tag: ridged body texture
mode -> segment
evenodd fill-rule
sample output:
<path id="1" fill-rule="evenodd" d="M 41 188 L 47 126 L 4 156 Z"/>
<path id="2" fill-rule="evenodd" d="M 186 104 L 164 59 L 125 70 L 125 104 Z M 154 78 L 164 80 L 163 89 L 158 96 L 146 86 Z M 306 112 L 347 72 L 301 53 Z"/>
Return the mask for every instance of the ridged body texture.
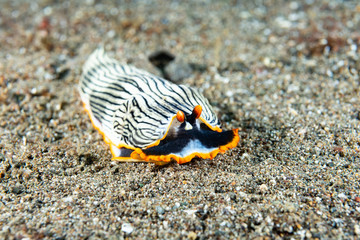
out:
<path id="1" fill-rule="evenodd" d="M 220 128 L 220 123 L 208 101 L 195 89 L 182 85 L 176 85 L 147 72 L 125 64 L 121 64 L 117 61 L 107 56 L 103 49 L 99 48 L 92 54 L 84 65 L 79 87 L 81 98 L 94 126 L 104 136 L 104 140 L 110 145 L 114 160 L 142 162 L 146 161 L 161 164 L 174 160 L 180 163 L 188 162 L 194 157 L 213 158 L 218 152 L 222 152 L 229 148 L 236 146 L 239 139 L 237 129 L 223 132 Z M 223 141 L 212 140 L 207 138 L 223 138 Z"/>

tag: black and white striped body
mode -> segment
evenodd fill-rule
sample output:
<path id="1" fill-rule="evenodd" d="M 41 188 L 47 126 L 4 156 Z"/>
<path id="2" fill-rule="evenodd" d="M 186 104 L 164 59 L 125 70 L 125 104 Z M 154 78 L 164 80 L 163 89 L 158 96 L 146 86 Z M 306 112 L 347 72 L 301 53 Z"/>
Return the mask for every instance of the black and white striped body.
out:
<path id="1" fill-rule="evenodd" d="M 217 130 L 221 131 L 219 121 L 208 102 L 198 91 L 183 85 L 176 85 L 147 72 L 125 64 L 121 64 L 117 61 L 108 57 L 102 48 L 99 48 L 90 56 L 84 66 L 79 88 L 81 97 L 85 107 L 94 125 L 104 136 L 105 140 L 109 143 L 112 148 L 143 149 L 158 145 L 160 140 L 164 138 L 169 131 L 171 124 L 175 124 L 173 120 L 179 110 L 190 116 L 195 106 L 200 105 L 202 108 L 201 116 L 196 122 L 197 128 L 201 129 L 199 124 L 206 123 L 208 129 Z M 113 154 L 122 156 L 121 152 L 113 149 Z M 218 147 L 213 147 L 205 151 L 212 151 Z"/>

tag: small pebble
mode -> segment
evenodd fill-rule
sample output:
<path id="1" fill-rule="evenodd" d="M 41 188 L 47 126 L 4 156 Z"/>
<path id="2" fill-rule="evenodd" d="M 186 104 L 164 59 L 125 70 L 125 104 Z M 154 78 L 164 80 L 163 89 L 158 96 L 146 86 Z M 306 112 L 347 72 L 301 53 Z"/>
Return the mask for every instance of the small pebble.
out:
<path id="1" fill-rule="evenodd" d="M 121 228 L 121 232 L 122 231 L 128 234 L 132 233 L 134 229 L 132 225 L 129 223 L 123 223 Z"/>
<path id="2" fill-rule="evenodd" d="M 259 186 L 259 188 L 261 192 L 262 193 L 266 193 L 268 190 L 268 188 L 266 184 L 263 184 Z"/>
<path id="3" fill-rule="evenodd" d="M 347 197 L 344 193 L 340 193 L 339 195 L 338 193 L 338 197 L 342 199 L 346 199 Z"/>
<path id="4" fill-rule="evenodd" d="M 157 206 L 156 209 L 157 213 L 161 215 L 163 215 L 165 212 L 164 208 L 160 207 L 162 206 Z"/>
<path id="5" fill-rule="evenodd" d="M 269 183 L 273 186 L 277 185 L 276 184 L 276 180 L 274 179 L 270 180 Z"/>
<path id="6" fill-rule="evenodd" d="M 17 183 L 12 189 L 12 192 L 16 194 L 21 194 L 23 191 L 24 193 L 25 187 L 21 184 Z"/>
<path id="7" fill-rule="evenodd" d="M 64 201 L 62 202 L 69 203 L 73 201 L 73 197 L 71 196 L 67 196 L 69 197 L 66 197 L 62 199 Z"/>
<path id="8" fill-rule="evenodd" d="M 354 225 L 354 233 L 359 236 L 360 236 L 360 225 L 356 224 L 358 225 Z"/>
<path id="9" fill-rule="evenodd" d="M 197 234 L 194 232 L 190 232 L 188 235 L 188 239 L 195 240 L 197 238 Z"/>

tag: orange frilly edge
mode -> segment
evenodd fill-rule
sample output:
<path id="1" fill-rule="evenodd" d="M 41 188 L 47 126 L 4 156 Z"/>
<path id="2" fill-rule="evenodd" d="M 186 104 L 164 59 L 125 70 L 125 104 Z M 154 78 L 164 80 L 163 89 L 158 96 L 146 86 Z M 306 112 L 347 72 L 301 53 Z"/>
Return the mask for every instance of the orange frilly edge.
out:
<path id="1" fill-rule="evenodd" d="M 95 125 L 93 121 L 91 113 L 85 102 L 83 105 L 85 110 L 88 114 L 90 118 L 92 124 L 97 131 L 102 135 L 104 140 L 110 147 L 111 152 L 113 156 L 112 160 L 124 162 L 150 162 L 154 163 L 158 165 L 163 165 L 168 163 L 174 160 L 179 164 L 190 162 L 193 158 L 197 157 L 205 159 L 212 159 L 217 156 L 218 153 L 223 153 L 228 150 L 232 148 L 236 147 L 240 139 L 238 132 L 238 129 L 233 129 L 234 136 L 233 140 L 229 143 L 218 148 L 208 153 L 203 153 L 195 152 L 185 157 L 180 157 L 174 154 L 164 155 L 147 155 L 139 148 L 138 148 L 124 144 L 114 145 L 111 141 L 100 128 Z M 115 153 L 112 151 L 111 146 L 115 146 L 120 149 L 121 148 L 125 148 L 134 150 L 129 157 L 115 157 Z M 214 127 L 209 124 L 201 117 L 199 119 L 203 121 L 208 127 L 214 131 L 220 132 L 223 130 L 218 127 Z M 163 138 L 148 146 L 147 148 L 153 147 L 158 145 L 166 136 L 168 132 L 168 130 Z M 176 114 L 172 119 L 169 126 L 171 126 L 172 121 L 176 118 Z"/>
<path id="2" fill-rule="evenodd" d="M 185 157 L 180 157 L 174 154 L 164 155 L 146 155 L 141 149 L 137 148 L 135 149 L 133 153 L 131 153 L 131 158 L 148 162 L 159 162 L 168 163 L 174 160 L 179 164 L 181 164 L 189 162 L 195 157 L 199 157 L 205 159 L 212 159 L 217 156 L 218 153 L 223 153 L 229 149 L 236 147 L 239 141 L 238 129 L 233 129 L 234 137 L 233 141 L 214 150 L 209 153 L 203 153 L 195 152 Z M 116 157 L 112 159 L 116 161 Z"/>

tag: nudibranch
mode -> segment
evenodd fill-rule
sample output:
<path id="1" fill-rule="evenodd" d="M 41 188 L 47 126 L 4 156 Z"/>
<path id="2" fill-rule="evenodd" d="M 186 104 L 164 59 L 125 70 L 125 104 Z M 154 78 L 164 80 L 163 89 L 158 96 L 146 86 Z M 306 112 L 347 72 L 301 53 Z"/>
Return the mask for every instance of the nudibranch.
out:
<path id="1" fill-rule="evenodd" d="M 98 48 L 91 55 L 84 65 L 79 87 L 81 98 L 85 109 L 89 115 L 93 125 L 103 136 L 105 142 L 109 145 L 114 160 L 128 162 L 153 162 L 160 165 L 174 160 L 181 164 L 191 161 L 195 157 L 214 159 L 216 155 L 236 146 L 239 140 L 238 129 L 223 131 L 220 127 L 220 122 L 206 98 L 195 89 L 182 85 L 176 85 L 145 71 L 126 64 L 121 64 L 116 60 L 109 57 L 102 48 Z"/>

